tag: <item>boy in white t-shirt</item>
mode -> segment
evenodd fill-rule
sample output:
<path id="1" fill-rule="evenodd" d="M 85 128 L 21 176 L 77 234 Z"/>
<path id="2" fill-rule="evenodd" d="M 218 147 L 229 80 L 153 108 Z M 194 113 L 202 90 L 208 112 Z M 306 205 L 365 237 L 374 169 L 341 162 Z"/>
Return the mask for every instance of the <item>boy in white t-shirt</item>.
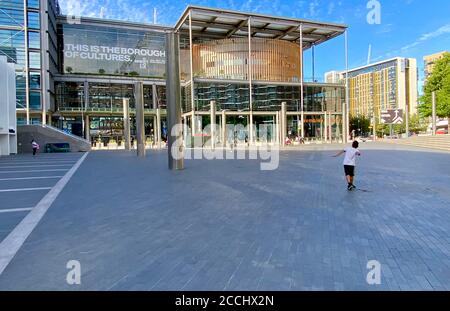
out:
<path id="1" fill-rule="evenodd" d="M 357 189 L 356 188 L 353 183 L 354 181 L 356 161 L 356 157 L 361 155 L 360 151 L 358 149 L 359 145 L 358 141 L 354 141 L 351 148 L 349 147 L 346 148 L 335 155 L 334 157 L 337 157 L 343 154 L 345 154 L 344 161 L 343 160 L 345 175 L 346 175 L 346 179 L 348 183 L 348 190 L 351 191 L 355 189 Z"/>

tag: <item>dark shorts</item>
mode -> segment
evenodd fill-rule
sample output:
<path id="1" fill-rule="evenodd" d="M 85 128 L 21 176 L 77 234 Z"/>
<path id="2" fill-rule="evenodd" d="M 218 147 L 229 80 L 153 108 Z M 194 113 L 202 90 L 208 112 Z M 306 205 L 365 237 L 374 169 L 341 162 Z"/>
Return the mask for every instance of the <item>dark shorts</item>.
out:
<path id="1" fill-rule="evenodd" d="M 355 170 L 355 166 L 348 165 L 344 165 L 344 167 L 345 175 L 348 176 L 354 177 L 355 173 L 354 175 Z"/>

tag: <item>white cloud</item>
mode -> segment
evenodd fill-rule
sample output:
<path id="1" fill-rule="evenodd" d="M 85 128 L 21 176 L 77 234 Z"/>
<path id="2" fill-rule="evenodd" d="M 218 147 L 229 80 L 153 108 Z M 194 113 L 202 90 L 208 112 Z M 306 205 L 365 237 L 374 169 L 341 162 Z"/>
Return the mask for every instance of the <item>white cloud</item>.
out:
<path id="1" fill-rule="evenodd" d="M 431 32 L 424 34 L 414 42 L 403 47 L 401 49 L 402 52 L 405 52 L 429 40 L 446 34 L 450 34 L 450 24 L 447 24 L 432 32 Z"/>

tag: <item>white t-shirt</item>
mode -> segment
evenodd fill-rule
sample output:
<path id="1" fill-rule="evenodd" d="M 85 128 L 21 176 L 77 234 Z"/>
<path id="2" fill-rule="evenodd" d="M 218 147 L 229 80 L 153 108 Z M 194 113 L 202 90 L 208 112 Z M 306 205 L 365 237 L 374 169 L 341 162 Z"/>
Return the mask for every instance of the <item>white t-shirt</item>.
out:
<path id="1" fill-rule="evenodd" d="M 356 166 L 356 157 L 359 156 L 360 156 L 360 152 L 358 149 L 350 147 L 348 147 L 343 151 L 345 151 L 345 155 L 343 164 L 346 165 L 352 166 Z"/>

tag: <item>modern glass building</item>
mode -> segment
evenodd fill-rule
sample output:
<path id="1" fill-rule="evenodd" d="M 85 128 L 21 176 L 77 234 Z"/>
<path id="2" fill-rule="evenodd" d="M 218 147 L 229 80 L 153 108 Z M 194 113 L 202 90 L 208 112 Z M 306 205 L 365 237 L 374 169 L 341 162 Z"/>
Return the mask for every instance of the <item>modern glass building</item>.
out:
<path id="1" fill-rule="evenodd" d="M 55 45 L 57 39 L 47 34 L 49 27 L 55 27 L 55 18 L 59 11 L 57 2 L 44 0 L 0 0 L 0 55 L 6 56 L 9 62 L 15 64 L 16 73 L 18 124 L 44 123 L 43 116 L 49 102 L 45 91 L 48 87 L 49 64 L 47 60 L 52 56 L 47 57 L 47 52 L 52 50 L 51 44 Z M 53 63 L 56 64 L 57 59 L 53 58 Z"/>
<path id="2" fill-rule="evenodd" d="M 124 104 L 129 105 L 132 137 L 135 131 L 133 119 L 135 114 L 134 88 L 135 82 L 144 82 L 145 133 L 149 142 L 158 145 L 167 137 L 166 106 L 166 32 L 179 33 L 180 43 L 179 55 L 183 121 L 191 128 L 191 135 L 202 135 L 202 129 L 209 123 L 250 125 L 273 124 L 273 142 L 280 143 L 300 136 L 311 142 L 326 142 L 346 140 L 346 89 L 344 84 L 308 82 L 304 78 L 304 52 L 345 33 L 347 27 L 343 25 L 192 6 L 187 7 L 175 27 L 61 15 L 56 0 L 26 1 L 0 1 L 1 36 L 0 53 L 6 54 L 16 65 L 18 97 L 17 101 L 19 122 L 49 124 L 90 140 L 95 147 L 121 143 L 124 135 Z M 245 136 L 250 143 L 258 142 L 258 132 L 250 127 Z M 226 143 L 227 134 L 223 131 L 217 133 L 219 142 Z M 216 112 L 215 120 L 211 120 L 211 106 Z"/>

